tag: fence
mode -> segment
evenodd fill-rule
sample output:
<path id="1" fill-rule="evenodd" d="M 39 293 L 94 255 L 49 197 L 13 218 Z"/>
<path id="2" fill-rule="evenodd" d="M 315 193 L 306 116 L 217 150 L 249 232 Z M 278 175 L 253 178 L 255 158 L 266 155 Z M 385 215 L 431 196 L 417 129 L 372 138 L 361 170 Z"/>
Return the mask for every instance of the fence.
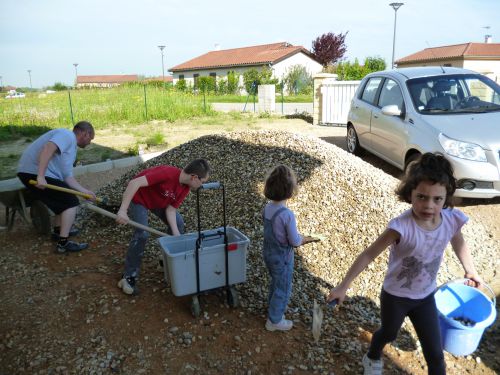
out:
<path id="1" fill-rule="evenodd" d="M 111 123 L 141 123 L 151 120 L 161 120 L 174 121 L 178 119 L 185 119 L 203 115 L 209 115 L 213 112 L 209 105 L 204 105 L 203 97 L 166 90 L 162 88 L 141 86 L 121 87 L 107 89 L 88 89 L 56 92 L 52 94 L 38 93 L 31 93 L 20 99 L 0 99 L 0 126 L 9 125 L 19 126 L 34 125 L 42 125 L 50 127 L 60 126 L 64 127 L 84 119 L 90 121 L 96 128 L 102 128 Z"/>
<path id="2" fill-rule="evenodd" d="M 354 96 L 360 81 L 336 81 L 337 75 L 322 73 L 314 76 L 314 99 L 313 124 L 334 125 L 343 125 L 347 124 L 347 118 L 351 101 Z"/>

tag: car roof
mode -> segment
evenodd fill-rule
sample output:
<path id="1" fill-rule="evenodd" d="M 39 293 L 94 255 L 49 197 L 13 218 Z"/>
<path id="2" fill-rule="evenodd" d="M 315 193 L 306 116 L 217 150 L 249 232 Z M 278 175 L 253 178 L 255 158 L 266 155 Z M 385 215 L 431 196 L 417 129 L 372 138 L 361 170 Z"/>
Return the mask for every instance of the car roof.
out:
<path id="1" fill-rule="evenodd" d="M 452 67 L 430 66 L 425 67 L 416 67 L 400 68 L 389 70 L 372 73 L 369 75 L 379 75 L 381 74 L 394 77 L 397 76 L 408 79 L 431 76 L 441 75 L 464 74 L 480 74 L 474 71 L 466 69 Z"/>

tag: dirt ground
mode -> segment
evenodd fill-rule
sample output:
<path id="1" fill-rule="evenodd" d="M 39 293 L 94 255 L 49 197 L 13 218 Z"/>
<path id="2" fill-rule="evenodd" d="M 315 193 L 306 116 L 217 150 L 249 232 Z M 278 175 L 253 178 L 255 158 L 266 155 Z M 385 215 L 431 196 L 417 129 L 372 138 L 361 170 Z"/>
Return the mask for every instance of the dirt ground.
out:
<path id="1" fill-rule="evenodd" d="M 155 260 L 147 255 L 143 265 L 139 296 L 132 297 L 123 295 L 116 285 L 121 272 L 127 239 L 89 237 L 90 249 L 78 254 L 57 255 L 53 252 L 54 244 L 45 236 L 39 235 L 18 217 L 12 231 L 0 230 L 1 253 L 0 260 L 2 290 L 0 294 L 0 374 L 111 374 L 190 374 L 194 373 L 261 374 L 307 374 L 312 373 L 353 374 L 362 373 L 358 352 L 349 348 L 341 350 L 328 338 L 323 338 L 320 345 L 314 345 L 309 326 L 299 321 L 288 333 L 271 333 L 264 330 L 265 315 L 250 314 L 243 308 L 229 308 L 222 295 L 203 295 L 203 312 L 200 318 L 194 319 L 190 312 L 190 297 L 175 297 L 163 279 L 163 272 Z M 494 374 L 500 371 L 498 355 L 498 324 L 489 338 L 495 345 L 481 351 L 482 357 L 472 356 L 448 363 L 448 372 L 452 374 Z M 500 198 L 488 201 L 464 200 L 457 205 L 474 220 L 479 220 L 488 228 L 492 237 L 500 244 Z M 385 374 L 424 374 L 422 354 L 417 358 L 413 351 L 406 351 L 390 345 L 385 350 Z M 366 350 L 375 326 L 363 329 L 354 322 L 351 331 L 343 333 L 352 340 L 354 345 Z M 125 169 L 78 177 L 82 184 L 94 189 L 119 176 Z M 322 129 L 319 136 L 330 142 L 344 147 L 345 128 Z M 365 155 L 364 159 L 396 177 L 400 172 L 374 157 Z M 326 363 L 317 366 L 314 356 L 329 352 Z M 342 307 L 334 312 L 342 320 L 348 319 L 348 312 Z M 4 216 L 4 208 L 0 207 L 0 215 Z"/>

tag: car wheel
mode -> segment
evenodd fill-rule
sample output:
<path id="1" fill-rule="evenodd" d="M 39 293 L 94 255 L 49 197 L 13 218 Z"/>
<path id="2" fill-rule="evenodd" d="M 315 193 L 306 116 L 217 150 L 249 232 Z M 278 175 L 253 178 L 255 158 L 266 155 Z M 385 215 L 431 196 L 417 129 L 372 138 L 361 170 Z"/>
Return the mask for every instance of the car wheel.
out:
<path id="1" fill-rule="evenodd" d="M 356 155 L 360 155 L 362 153 L 362 149 L 359 143 L 359 140 L 356 132 L 353 125 L 348 125 L 346 138 L 347 150 L 348 152 Z"/>
<path id="2" fill-rule="evenodd" d="M 404 172 L 406 175 L 407 171 L 407 170 L 410 164 L 411 163 L 419 158 L 422 155 L 418 152 L 416 152 L 412 154 L 406 159 L 405 164 Z"/>

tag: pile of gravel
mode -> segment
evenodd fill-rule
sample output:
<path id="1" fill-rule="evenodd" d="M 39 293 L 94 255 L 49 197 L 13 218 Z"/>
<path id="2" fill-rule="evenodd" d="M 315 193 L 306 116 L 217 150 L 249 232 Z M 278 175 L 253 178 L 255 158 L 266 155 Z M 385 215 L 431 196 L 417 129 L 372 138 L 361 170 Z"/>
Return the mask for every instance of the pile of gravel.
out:
<path id="1" fill-rule="evenodd" d="M 248 310 L 261 313 L 265 310 L 267 291 L 267 272 L 261 257 L 263 230 L 261 212 L 266 202 L 262 193 L 264 176 L 271 167 L 281 163 L 287 164 L 297 172 L 299 183 L 299 193 L 289 201 L 289 206 L 296 214 L 299 231 L 303 234 L 320 233 L 327 237 L 324 241 L 303 246 L 297 250 L 293 293 L 290 307 L 294 319 L 309 323 L 312 304 L 315 299 L 322 301 L 330 288 L 338 284 L 358 254 L 366 248 L 385 228 L 389 220 L 409 208 L 407 204 L 399 202 L 394 193 L 398 180 L 339 148 L 316 138 L 279 131 L 247 131 L 217 135 L 204 136 L 170 150 L 140 166 L 101 189 L 98 193 L 118 205 L 127 182 L 140 170 L 162 164 L 184 167 L 192 159 L 202 157 L 208 159 L 213 169 L 210 181 L 223 181 L 226 191 L 228 225 L 235 227 L 250 238 L 250 246 L 247 258 L 247 282 L 238 286 L 241 301 Z M 387 265 L 387 250 L 373 262 L 353 283 L 349 294 L 356 297 L 346 304 L 352 321 L 376 323 L 378 318 L 378 297 Z M 464 235 L 473 253 L 478 270 L 498 269 L 498 248 L 479 223 L 465 225 Z M 221 196 L 215 191 L 201 192 L 202 225 L 205 230 L 222 224 Z M 109 219 L 87 213 L 93 218 L 86 223 L 99 228 L 97 233 L 104 233 L 108 236 L 129 236 L 130 228 L 114 226 Z M 449 247 L 437 279 L 440 283 L 463 276 Z M 196 194 L 190 194 L 180 209 L 186 221 L 188 231 L 196 231 Z M 326 316 L 326 330 L 336 324 L 331 314 Z M 148 252 L 156 258 L 158 249 L 150 246 Z M 151 226 L 162 229 L 161 222 L 153 220 Z"/>

